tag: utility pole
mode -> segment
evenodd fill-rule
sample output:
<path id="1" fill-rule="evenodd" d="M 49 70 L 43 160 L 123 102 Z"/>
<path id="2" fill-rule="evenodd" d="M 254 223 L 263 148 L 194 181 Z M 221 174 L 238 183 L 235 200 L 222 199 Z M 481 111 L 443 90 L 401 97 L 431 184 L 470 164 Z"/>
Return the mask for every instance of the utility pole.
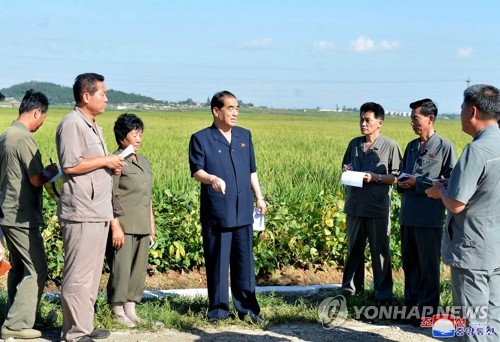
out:
<path id="1" fill-rule="evenodd" d="M 467 80 L 466 79 L 467 87 L 469 87 L 470 83 L 470 75 Z"/>

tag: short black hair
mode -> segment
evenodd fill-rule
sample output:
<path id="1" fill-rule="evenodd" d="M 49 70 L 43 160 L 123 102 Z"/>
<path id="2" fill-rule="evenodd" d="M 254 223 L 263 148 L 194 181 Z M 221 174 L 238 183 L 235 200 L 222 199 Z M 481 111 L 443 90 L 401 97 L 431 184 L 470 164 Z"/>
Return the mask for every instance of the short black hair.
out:
<path id="1" fill-rule="evenodd" d="M 5 97 L 0 91 L 0 101 L 2 101 L 6 98 Z"/>
<path id="2" fill-rule="evenodd" d="M 420 113 L 425 116 L 427 117 L 430 115 L 434 115 L 435 119 L 436 118 L 438 114 L 438 110 L 437 106 L 431 99 L 427 98 L 420 100 L 410 103 L 409 107 L 414 110 L 418 108 L 421 108 Z"/>
<path id="3" fill-rule="evenodd" d="M 98 88 L 97 85 L 100 82 L 104 82 L 104 76 L 94 73 L 85 73 L 77 76 L 74 83 L 73 88 L 73 92 L 74 98 L 76 103 L 79 103 L 82 98 L 83 94 L 88 93 L 91 95 L 95 94 Z"/>
<path id="4" fill-rule="evenodd" d="M 464 102 L 470 105 L 476 106 L 481 113 L 482 118 L 487 120 L 492 119 L 498 120 L 500 113 L 500 93 L 499 89 L 495 87 L 490 85 L 481 84 L 477 84 L 469 87 L 464 91 Z"/>
<path id="5" fill-rule="evenodd" d="M 136 115 L 132 113 L 124 113 L 119 116 L 114 124 L 114 128 L 115 138 L 118 145 L 120 147 L 122 143 L 130 132 L 134 130 L 140 130 L 144 131 L 144 125 L 142 120 Z"/>
<path id="6" fill-rule="evenodd" d="M 216 108 L 221 109 L 224 105 L 224 98 L 227 97 L 231 97 L 236 99 L 236 96 L 230 92 L 225 90 L 223 91 L 218 92 L 212 97 L 211 104 L 211 111 L 213 114 L 213 109 Z"/>
<path id="7" fill-rule="evenodd" d="M 36 109 L 40 109 L 43 114 L 47 113 L 49 105 L 48 98 L 44 94 L 40 92 L 36 92 L 32 89 L 29 89 L 25 94 L 21 102 L 19 109 L 19 115 L 30 112 Z"/>
<path id="8" fill-rule="evenodd" d="M 376 119 L 380 119 L 384 120 L 385 113 L 384 109 L 380 104 L 373 102 L 366 102 L 361 106 L 360 111 L 360 118 L 364 113 L 369 112 L 373 112 Z"/>

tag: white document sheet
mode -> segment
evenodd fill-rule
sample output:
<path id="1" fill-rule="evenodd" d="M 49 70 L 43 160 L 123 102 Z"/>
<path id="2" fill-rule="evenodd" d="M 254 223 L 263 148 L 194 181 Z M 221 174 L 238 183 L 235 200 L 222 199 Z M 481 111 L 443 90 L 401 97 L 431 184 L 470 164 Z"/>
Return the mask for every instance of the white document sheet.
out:
<path id="1" fill-rule="evenodd" d="M 124 158 L 128 157 L 130 155 L 135 153 L 135 151 L 133 145 L 129 145 L 126 149 L 121 152 L 119 156 L 123 157 Z"/>
<path id="2" fill-rule="evenodd" d="M 254 219 L 253 228 L 254 231 L 263 231 L 265 230 L 264 217 L 266 215 L 263 215 L 259 214 L 259 210 L 258 208 L 254 208 L 254 212 L 253 215 Z"/>
<path id="3" fill-rule="evenodd" d="M 363 178 L 365 174 L 365 172 L 350 171 L 346 171 L 342 173 L 341 179 L 341 183 L 345 185 L 357 187 L 363 187 Z"/>

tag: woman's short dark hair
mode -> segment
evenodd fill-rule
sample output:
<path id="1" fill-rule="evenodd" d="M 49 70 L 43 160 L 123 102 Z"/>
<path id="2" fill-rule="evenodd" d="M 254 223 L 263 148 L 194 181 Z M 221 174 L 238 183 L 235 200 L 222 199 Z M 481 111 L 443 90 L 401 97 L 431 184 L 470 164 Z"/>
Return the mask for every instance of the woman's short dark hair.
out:
<path id="1" fill-rule="evenodd" d="M 142 121 L 139 117 L 132 113 L 124 113 L 119 116 L 116 121 L 114 125 L 114 129 L 115 137 L 117 143 L 119 147 L 129 133 L 134 130 L 139 130 L 144 131 L 144 125 Z"/>

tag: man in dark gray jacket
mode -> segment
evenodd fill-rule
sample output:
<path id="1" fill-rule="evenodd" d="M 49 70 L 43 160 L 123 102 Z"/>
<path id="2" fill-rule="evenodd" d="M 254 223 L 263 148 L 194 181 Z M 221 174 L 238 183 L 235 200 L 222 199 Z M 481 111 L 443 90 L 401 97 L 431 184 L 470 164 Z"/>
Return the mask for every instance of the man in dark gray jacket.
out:
<path id="1" fill-rule="evenodd" d="M 440 251 L 442 231 L 445 215 L 445 205 L 438 199 L 429 198 L 425 193 L 425 189 L 429 187 L 433 179 L 449 178 L 456 161 L 456 156 L 453 143 L 441 137 L 434 129 L 434 123 L 439 112 L 436 105 L 431 99 L 423 99 L 410 104 L 411 112 L 411 125 L 418 138 L 408 143 L 403 158 L 400 168 L 400 179 L 398 183 L 398 191 L 402 193 L 400 217 L 403 270 L 405 275 L 405 305 L 410 307 L 418 305 L 420 316 L 429 316 L 435 313 L 439 304 L 440 284 Z M 416 317 L 415 323 L 420 325 L 420 320 Z"/>

